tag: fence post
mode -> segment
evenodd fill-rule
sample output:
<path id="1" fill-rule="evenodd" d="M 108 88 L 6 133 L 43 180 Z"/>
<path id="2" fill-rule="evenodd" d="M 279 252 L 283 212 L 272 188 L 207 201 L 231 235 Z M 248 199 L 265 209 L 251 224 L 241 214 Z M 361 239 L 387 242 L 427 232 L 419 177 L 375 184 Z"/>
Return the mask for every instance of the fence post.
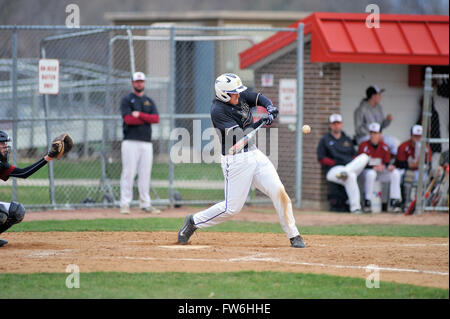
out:
<path id="1" fill-rule="evenodd" d="M 43 96 L 43 102 L 45 118 L 45 126 L 47 138 L 47 148 L 49 148 L 51 144 L 50 129 L 49 121 L 48 120 L 49 115 L 48 96 L 49 95 L 45 94 Z M 53 161 L 48 162 L 49 174 L 49 184 L 50 198 L 51 204 L 52 204 L 54 208 L 56 203 L 55 200 L 55 193 L 54 180 Z M 46 53 L 45 48 L 41 41 L 41 48 L 40 52 L 41 54 L 41 58 L 46 58 Z M 58 93 L 61 94 L 61 92 Z"/>
<path id="2" fill-rule="evenodd" d="M 431 67 L 427 67 L 425 76 L 424 93 L 423 106 L 422 121 L 423 131 L 421 139 L 421 143 L 419 163 L 419 170 L 417 190 L 416 197 L 416 213 L 419 214 L 423 213 L 424 209 L 424 180 L 423 182 L 424 172 L 426 143 L 428 142 L 428 126 L 431 115 L 430 109 L 432 89 L 432 71 Z M 428 164 L 431 165 L 431 163 Z"/>
<path id="3" fill-rule="evenodd" d="M 130 61 L 131 73 L 131 77 L 132 77 L 135 71 L 135 60 L 133 42 L 133 37 L 131 29 L 127 29 L 128 38 L 129 48 Z"/>
<path id="4" fill-rule="evenodd" d="M 86 160 L 89 154 L 88 149 L 89 145 L 88 140 L 88 122 L 86 118 L 83 122 L 83 156 Z M 85 116 L 88 114 L 89 110 L 89 96 L 87 80 L 87 76 L 83 76 L 84 83 L 83 102 L 83 111 Z"/>
<path id="5" fill-rule="evenodd" d="M 174 143 L 170 137 L 171 132 L 174 130 L 175 124 L 174 114 L 175 112 L 175 77 L 176 61 L 175 52 L 176 48 L 175 43 L 175 31 L 173 26 L 171 26 L 170 31 L 170 64 L 169 62 L 170 68 L 169 91 L 169 105 L 168 103 L 170 125 L 169 134 L 169 144 L 168 149 L 169 159 L 169 200 L 170 208 L 174 208 L 174 164 L 170 156 L 170 152 Z"/>
<path id="6" fill-rule="evenodd" d="M 14 26 L 12 37 L 12 70 L 11 74 L 12 90 L 12 102 L 13 112 L 12 135 L 13 146 L 12 149 L 12 155 L 13 165 L 17 166 L 17 151 L 18 143 L 17 139 L 18 121 L 18 110 L 17 87 L 17 56 L 18 52 L 17 47 L 17 30 Z M 13 177 L 12 184 L 12 200 L 17 202 L 17 179 Z"/>
<path id="7" fill-rule="evenodd" d="M 101 153 L 101 178 L 102 196 L 102 200 L 104 204 L 107 198 L 106 181 L 107 178 L 106 173 L 106 141 L 108 134 L 107 128 L 108 120 L 104 119 L 102 121 L 102 130 Z M 107 63 L 106 85 L 105 102 L 105 107 L 103 113 L 105 115 L 111 115 L 111 91 L 110 87 L 112 62 L 112 51 L 113 39 L 108 40 Z M 111 193 L 113 203 L 114 205 L 114 197 Z"/>
<path id="8" fill-rule="evenodd" d="M 303 109 L 303 49 L 304 43 L 303 39 L 304 33 L 304 24 L 299 22 L 297 33 L 298 31 L 297 40 L 297 113 L 296 136 L 297 143 L 296 148 L 296 207 L 301 209 L 302 195 L 302 137 Z"/>

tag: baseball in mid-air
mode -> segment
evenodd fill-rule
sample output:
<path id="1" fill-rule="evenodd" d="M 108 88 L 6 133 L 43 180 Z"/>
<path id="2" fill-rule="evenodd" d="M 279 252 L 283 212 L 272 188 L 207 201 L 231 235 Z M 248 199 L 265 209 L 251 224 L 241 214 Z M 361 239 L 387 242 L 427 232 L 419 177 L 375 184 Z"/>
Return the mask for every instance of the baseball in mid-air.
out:
<path id="1" fill-rule="evenodd" d="M 309 134 L 311 132 L 311 128 L 310 126 L 305 124 L 304 126 L 303 124 L 302 131 L 304 134 Z"/>

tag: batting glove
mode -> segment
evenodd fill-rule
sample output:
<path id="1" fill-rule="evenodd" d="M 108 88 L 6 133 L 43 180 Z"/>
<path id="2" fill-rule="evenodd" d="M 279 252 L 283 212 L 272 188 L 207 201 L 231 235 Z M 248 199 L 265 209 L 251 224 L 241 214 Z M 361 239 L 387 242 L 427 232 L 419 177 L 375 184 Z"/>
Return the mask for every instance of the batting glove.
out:
<path id="1" fill-rule="evenodd" d="M 270 112 L 266 118 L 264 118 L 264 119 L 266 123 L 266 125 L 271 125 L 273 123 L 274 117 Z"/>
<path id="2" fill-rule="evenodd" d="M 269 114 L 273 115 L 274 120 L 277 116 L 279 112 L 279 110 L 275 107 L 273 105 L 269 105 L 266 109 Z"/>

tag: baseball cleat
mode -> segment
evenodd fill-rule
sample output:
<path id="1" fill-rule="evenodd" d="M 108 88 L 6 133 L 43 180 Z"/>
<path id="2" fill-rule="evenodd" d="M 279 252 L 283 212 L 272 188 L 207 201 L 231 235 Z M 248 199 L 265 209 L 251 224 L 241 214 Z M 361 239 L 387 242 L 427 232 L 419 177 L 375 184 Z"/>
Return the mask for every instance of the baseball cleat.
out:
<path id="1" fill-rule="evenodd" d="M 341 180 L 343 181 L 347 181 L 345 180 L 349 177 L 348 176 L 347 172 L 343 171 L 339 173 L 336 176 L 336 178 Z"/>
<path id="2" fill-rule="evenodd" d="M 295 248 L 305 248 L 306 246 L 303 240 L 303 238 L 299 235 L 296 236 L 290 239 L 291 245 L 291 246 Z"/>
<path id="3" fill-rule="evenodd" d="M 162 211 L 158 209 L 153 207 L 154 206 L 150 206 L 148 207 L 142 207 L 141 210 L 147 213 L 156 214 L 160 214 L 161 212 Z"/>
<path id="4" fill-rule="evenodd" d="M 364 212 L 362 210 L 358 208 L 359 209 L 356 209 L 350 212 L 353 214 L 361 214 Z"/>
<path id="5" fill-rule="evenodd" d="M 123 214 L 130 214 L 130 210 L 129 206 L 122 206 L 120 209 L 120 213 Z"/>
<path id="6" fill-rule="evenodd" d="M 372 212 L 371 205 L 372 205 L 370 200 L 366 200 L 368 199 L 364 200 L 363 211 L 367 213 L 368 213 Z"/>
<path id="7" fill-rule="evenodd" d="M 181 244 L 187 244 L 188 241 L 197 228 L 194 224 L 193 216 L 191 213 L 190 215 L 186 216 L 183 226 L 181 228 L 178 233 L 178 243 Z"/>
<path id="8" fill-rule="evenodd" d="M 402 212 L 402 203 L 400 199 L 391 199 L 390 202 L 391 210 L 392 208 L 393 212 L 399 213 Z"/>
<path id="9" fill-rule="evenodd" d="M 1 247 L 7 244 L 9 242 L 6 240 L 0 239 L 0 247 Z"/>

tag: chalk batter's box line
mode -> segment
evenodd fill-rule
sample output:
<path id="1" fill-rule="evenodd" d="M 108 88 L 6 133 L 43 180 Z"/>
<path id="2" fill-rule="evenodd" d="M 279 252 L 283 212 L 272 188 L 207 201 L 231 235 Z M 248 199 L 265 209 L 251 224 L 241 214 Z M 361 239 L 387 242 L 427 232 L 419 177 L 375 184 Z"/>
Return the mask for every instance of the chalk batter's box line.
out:
<path id="1" fill-rule="evenodd" d="M 448 276 L 449 272 L 443 272 L 427 270 L 413 269 L 382 267 L 373 267 L 353 265 L 338 265 L 319 263 L 298 262 L 292 261 L 284 261 L 278 258 L 268 257 L 258 257 L 264 254 L 260 254 L 256 255 L 252 255 L 238 258 L 222 259 L 187 258 L 167 258 L 145 257 L 118 256 L 117 258 L 122 258 L 132 260 L 140 260 L 163 261 L 183 261 L 206 262 L 250 262 L 254 261 L 261 262 L 269 262 L 285 264 L 331 268 L 344 269 L 374 270 L 383 271 L 397 272 L 420 273 L 444 276 Z M 103 257 L 107 259 L 112 257 Z"/>

